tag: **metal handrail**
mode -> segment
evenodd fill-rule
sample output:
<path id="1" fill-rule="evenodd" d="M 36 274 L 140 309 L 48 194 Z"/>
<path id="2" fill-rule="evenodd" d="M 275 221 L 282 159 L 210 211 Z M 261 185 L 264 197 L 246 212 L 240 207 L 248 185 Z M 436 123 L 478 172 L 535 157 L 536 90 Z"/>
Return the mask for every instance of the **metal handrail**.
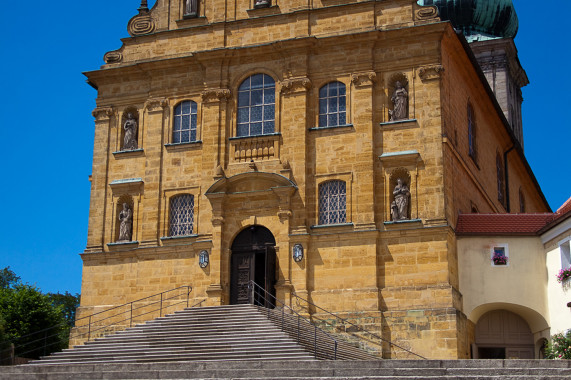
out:
<path id="1" fill-rule="evenodd" d="M 75 320 L 75 328 L 87 328 L 88 332 L 83 332 L 71 333 L 67 339 L 79 338 L 87 335 L 87 341 L 91 340 L 91 336 L 94 332 L 128 321 L 131 328 L 134 319 L 152 313 L 159 311 L 159 316 L 163 316 L 163 310 L 185 303 L 187 308 L 189 307 L 190 297 L 192 290 L 192 286 L 185 285 L 139 299 L 98 312 Z M 24 343 L 19 347 L 24 347 L 38 342 L 44 340 L 46 343 L 42 348 L 37 348 L 19 353 L 19 355 L 25 355 L 43 348 L 44 356 L 46 353 L 46 348 L 62 342 L 57 341 L 47 344 L 47 340 L 55 337 L 59 334 L 59 330 L 48 336 L 48 331 L 60 328 L 66 324 L 59 324 L 21 336 L 14 340 L 19 341 L 39 334 L 44 333 L 42 336 Z M 165 297 L 164 295 L 180 289 L 186 289 L 186 299 L 163 307 L 164 302 L 181 296 L 181 294 Z M 92 325 L 101 323 L 102 322 L 121 315 L 129 312 L 129 317 L 94 329 L 92 329 Z M 93 321 L 93 318 L 100 315 L 126 306 L 130 307 L 125 311 L 121 312 Z M 157 308 L 140 314 L 134 315 L 134 311 L 157 304 L 161 305 Z M 134 304 L 160 295 L 160 300 L 144 304 L 144 305 L 133 307 Z M 88 320 L 88 324 L 78 325 L 78 321 Z M 206 300 L 202 300 L 191 307 L 203 304 L 202 303 Z M 13 349 L 11 347 L 0 351 L 2 353 Z M 0 342 L 0 344 L 7 343 L 11 344 L 11 341 Z"/>
<path id="2" fill-rule="evenodd" d="M 427 360 L 428 359 L 407 349 L 396 344 L 389 340 L 367 330 L 362 327 L 351 322 L 346 319 L 342 318 L 331 312 L 299 296 L 294 292 L 290 294 L 295 297 L 300 300 L 301 300 L 314 307 L 321 310 L 330 315 L 341 321 L 342 323 L 346 323 L 354 327 L 355 327 L 361 331 L 374 337 L 393 346 L 403 350 L 422 359 Z"/>
<path id="3" fill-rule="evenodd" d="M 297 332 L 297 342 L 301 343 L 300 328 L 300 319 L 302 319 L 314 327 L 313 341 L 314 345 L 314 357 L 317 358 L 318 354 L 317 349 L 318 345 L 317 332 L 319 331 L 333 341 L 334 351 L 333 360 L 337 360 L 338 341 L 328 333 L 318 327 L 309 320 L 301 315 L 297 312 L 278 299 L 259 285 L 253 281 L 249 281 L 248 286 L 250 293 L 250 303 L 255 306 L 256 294 L 262 297 L 266 304 L 268 301 L 273 307 L 277 307 L 276 303 L 280 303 L 282 312 L 281 329 L 285 332 L 285 310 L 286 308 L 298 317 Z M 268 295 L 274 300 L 275 304 L 268 298 L 262 294 Z M 270 308 L 267 308 L 269 318 Z M 259 289 L 264 293 L 258 292 Z"/>

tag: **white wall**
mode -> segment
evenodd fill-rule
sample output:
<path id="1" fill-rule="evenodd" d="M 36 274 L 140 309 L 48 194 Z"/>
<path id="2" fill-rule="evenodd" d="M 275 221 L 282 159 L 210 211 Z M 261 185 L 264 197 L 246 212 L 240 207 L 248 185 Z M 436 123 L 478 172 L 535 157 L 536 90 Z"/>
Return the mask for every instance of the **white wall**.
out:
<path id="1" fill-rule="evenodd" d="M 563 332 L 571 328 L 571 308 L 567 307 L 567 303 L 571 301 L 571 279 L 563 283 L 559 283 L 556 278 L 557 273 L 562 269 L 561 250 L 561 244 L 567 245 L 571 239 L 571 218 L 565 222 L 561 223 L 545 233 L 541 236 L 542 240 L 545 244 L 546 254 L 548 303 L 550 317 L 549 321 L 551 328 L 551 334 Z"/>

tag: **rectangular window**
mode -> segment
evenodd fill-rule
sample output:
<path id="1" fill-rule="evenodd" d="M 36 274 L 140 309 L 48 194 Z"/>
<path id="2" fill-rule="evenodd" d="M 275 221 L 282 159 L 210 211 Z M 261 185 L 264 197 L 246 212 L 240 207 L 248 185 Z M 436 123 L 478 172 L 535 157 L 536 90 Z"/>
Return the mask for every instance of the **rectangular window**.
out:
<path id="1" fill-rule="evenodd" d="M 507 244 L 500 244 L 492 247 L 490 257 L 492 266 L 504 266 L 508 265 L 509 256 L 508 253 L 508 248 Z"/>
<path id="2" fill-rule="evenodd" d="M 571 249 L 570 245 L 571 241 L 568 240 L 560 245 L 561 266 L 563 270 L 564 269 L 571 267 Z"/>

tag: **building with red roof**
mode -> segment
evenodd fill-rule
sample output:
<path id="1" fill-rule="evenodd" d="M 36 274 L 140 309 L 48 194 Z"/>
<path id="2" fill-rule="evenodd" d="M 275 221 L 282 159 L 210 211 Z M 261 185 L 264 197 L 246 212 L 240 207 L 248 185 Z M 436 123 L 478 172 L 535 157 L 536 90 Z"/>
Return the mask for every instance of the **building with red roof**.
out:
<path id="1" fill-rule="evenodd" d="M 571 328 L 571 309 L 567 305 L 571 299 L 571 280 L 564 278 L 567 269 L 571 272 L 570 244 L 571 236 L 571 198 L 554 213 L 494 214 L 460 214 L 456 227 L 459 275 L 459 291 L 462 295 L 463 305 L 469 324 L 473 324 L 474 332 L 473 357 L 509 357 L 528 358 L 541 357 L 543 348 L 550 336 Z"/>

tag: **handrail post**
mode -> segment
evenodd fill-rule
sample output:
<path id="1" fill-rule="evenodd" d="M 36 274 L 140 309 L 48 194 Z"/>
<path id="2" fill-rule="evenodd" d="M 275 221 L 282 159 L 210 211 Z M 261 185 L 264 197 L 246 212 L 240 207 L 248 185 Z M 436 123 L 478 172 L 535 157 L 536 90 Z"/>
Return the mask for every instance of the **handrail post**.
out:
<path id="1" fill-rule="evenodd" d="M 44 333 L 44 339 L 43 356 L 47 355 L 46 354 L 47 340 L 47 329 Z"/>
<path id="2" fill-rule="evenodd" d="M 130 306 L 130 327 L 132 327 L 132 323 L 133 309 L 133 304 L 131 301 Z"/>
<path id="3" fill-rule="evenodd" d="M 334 360 L 337 360 L 337 355 L 338 343 L 335 339 L 335 347 L 334 356 Z"/>
<path id="4" fill-rule="evenodd" d="M 300 342 L 299 337 L 299 329 L 300 325 L 299 327 L 300 321 L 300 316 L 298 313 L 297 318 L 297 343 L 299 343 Z"/>
<path id="5" fill-rule="evenodd" d="M 314 325 L 314 355 L 317 360 L 317 327 L 318 326 Z"/>
<path id="6" fill-rule="evenodd" d="M 189 306 L 190 290 L 188 286 L 187 287 L 187 307 L 186 305 L 187 309 Z"/>
<path id="7" fill-rule="evenodd" d="M 87 339 L 89 342 L 90 338 L 91 327 L 92 319 L 92 315 L 89 316 L 88 332 L 88 339 Z"/>
<path id="8" fill-rule="evenodd" d="M 160 296 L 160 306 L 159 317 L 162 317 L 162 313 L 163 301 L 163 293 L 161 293 Z"/>
<path id="9" fill-rule="evenodd" d="M 284 325 L 285 309 L 286 308 L 282 307 L 282 331 L 285 331 Z"/>

